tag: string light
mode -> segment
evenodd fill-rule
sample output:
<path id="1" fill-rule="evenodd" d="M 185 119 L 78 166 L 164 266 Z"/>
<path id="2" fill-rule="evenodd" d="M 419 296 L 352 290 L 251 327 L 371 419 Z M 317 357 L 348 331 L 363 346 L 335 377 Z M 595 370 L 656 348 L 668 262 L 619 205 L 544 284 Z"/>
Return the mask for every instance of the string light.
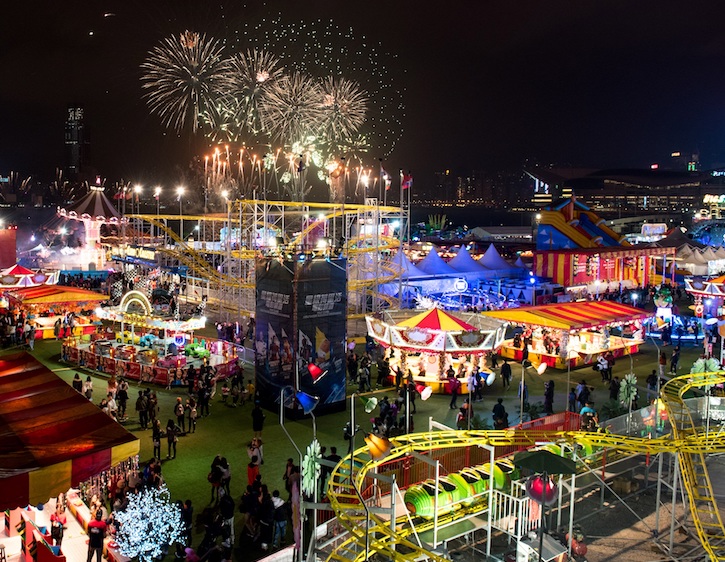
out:
<path id="1" fill-rule="evenodd" d="M 150 562 L 155 559 L 161 558 L 172 544 L 183 539 L 184 534 L 180 508 L 170 501 L 170 494 L 165 484 L 158 488 L 149 488 L 130 495 L 127 510 L 116 512 L 116 519 L 120 524 L 116 538 L 121 553 L 130 558 L 138 557 L 141 562 Z"/>

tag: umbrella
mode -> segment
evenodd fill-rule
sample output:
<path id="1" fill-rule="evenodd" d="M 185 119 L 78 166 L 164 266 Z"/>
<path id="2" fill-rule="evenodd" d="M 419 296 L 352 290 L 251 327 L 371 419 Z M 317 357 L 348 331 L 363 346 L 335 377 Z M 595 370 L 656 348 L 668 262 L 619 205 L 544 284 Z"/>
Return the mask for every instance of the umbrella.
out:
<path id="1" fill-rule="evenodd" d="M 535 472 L 551 474 L 576 474 L 576 462 L 570 459 L 555 454 L 545 449 L 525 451 L 516 454 L 513 460 L 515 465 L 531 470 Z"/>
<path id="2" fill-rule="evenodd" d="M 542 478 L 543 482 L 548 482 L 548 474 L 576 474 L 576 462 L 572 460 L 555 454 L 545 449 L 539 449 L 537 450 L 523 451 L 515 455 L 513 461 L 515 465 L 543 474 Z M 542 560 L 545 513 L 545 498 L 546 494 L 542 492 L 541 503 L 541 519 L 539 533 L 539 562 Z"/>

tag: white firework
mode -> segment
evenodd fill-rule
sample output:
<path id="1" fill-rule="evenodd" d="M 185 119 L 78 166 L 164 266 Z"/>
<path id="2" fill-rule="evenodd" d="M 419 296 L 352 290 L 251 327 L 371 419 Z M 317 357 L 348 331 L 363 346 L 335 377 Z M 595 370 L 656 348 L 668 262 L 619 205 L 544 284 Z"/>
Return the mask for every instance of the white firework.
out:
<path id="1" fill-rule="evenodd" d="M 354 141 L 359 130 L 365 122 L 369 99 L 356 82 L 338 77 L 329 77 L 321 83 L 322 103 L 322 110 L 319 133 L 330 154 L 347 153 L 347 147 Z"/>
<path id="2" fill-rule="evenodd" d="M 166 38 L 158 46 L 151 50 L 147 58 L 141 66 L 143 73 L 141 80 L 150 110 L 158 115 L 165 127 L 172 128 L 179 132 L 189 123 L 193 132 L 198 131 L 200 124 L 199 114 L 215 105 L 216 101 L 228 89 L 229 61 L 223 59 L 223 45 L 218 41 L 195 32 L 186 31 L 182 34 Z"/>
<path id="3" fill-rule="evenodd" d="M 260 114 L 262 126 L 269 135 L 273 142 L 279 142 L 289 145 L 299 142 L 313 134 L 314 135 L 320 126 L 322 114 L 322 104 L 321 89 L 318 83 L 311 78 L 299 72 L 294 72 L 290 75 L 285 75 L 268 89 L 264 98 L 260 103 Z"/>

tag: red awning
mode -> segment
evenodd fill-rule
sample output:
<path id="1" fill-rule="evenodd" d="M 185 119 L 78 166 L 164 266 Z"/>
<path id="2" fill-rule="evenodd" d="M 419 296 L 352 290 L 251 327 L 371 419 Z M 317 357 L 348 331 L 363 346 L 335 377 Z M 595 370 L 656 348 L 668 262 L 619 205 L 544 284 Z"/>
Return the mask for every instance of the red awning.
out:
<path id="1" fill-rule="evenodd" d="M 71 487 L 137 454 L 139 450 L 139 440 L 27 352 L 0 358 L 0 510 L 44 502 Z"/>

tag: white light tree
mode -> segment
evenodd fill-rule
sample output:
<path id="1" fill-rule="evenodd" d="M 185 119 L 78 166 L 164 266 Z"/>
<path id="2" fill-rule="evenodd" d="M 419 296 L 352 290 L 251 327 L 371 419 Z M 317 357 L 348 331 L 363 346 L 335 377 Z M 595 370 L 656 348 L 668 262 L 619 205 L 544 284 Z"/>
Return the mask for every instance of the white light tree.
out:
<path id="1" fill-rule="evenodd" d="M 183 538 L 183 526 L 180 508 L 170 500 L 170 493 L 164 484 L 160 489 L 151 488 L 129 495 L 129 501 L 126 510 L 117 513 L 116 518 L 120 524 L 116 539 L 122 554 L 130 558 L 138 557 L 141 562 L 148 562 L 161 557 L 169 546 Z"/>

